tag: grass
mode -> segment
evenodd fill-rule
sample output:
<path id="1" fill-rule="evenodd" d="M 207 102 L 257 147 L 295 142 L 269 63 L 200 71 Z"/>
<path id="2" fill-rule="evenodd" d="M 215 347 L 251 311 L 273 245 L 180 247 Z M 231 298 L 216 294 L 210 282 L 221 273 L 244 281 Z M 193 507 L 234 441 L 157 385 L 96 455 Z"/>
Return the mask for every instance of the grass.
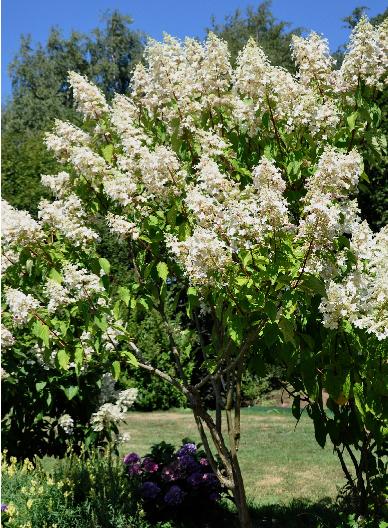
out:
<path id="1" fill-rule="evenodd" d="M 289 409 L 255 407 L 242 409 L 242 432 L 239 456 L 248 497 L 259 509 L 273 503 L 285 505 L 297 500 L 310 501 L 315 504 L 328 502 L 335 499 L 339 488 L 345 483 L 342 471 L 336 456 L 329 443 L 324 450 L 319 447 L 314 438 L 313 423 L 304 415 L 295 429 L 295 421 Z M 177 448 L 181 438 L 189 437 L 199 443 L 199 436 L 190 410 L 175 410 L 171 411 L 146 413 L 133 412 L 128 415 L 127 425 L 122 429 L 131 434 L 130 442 L 122 446 L 122 452 L 136 451 L 141 455 L 146 454 L 152 444 L 164 441 L 174 444 Z"/>

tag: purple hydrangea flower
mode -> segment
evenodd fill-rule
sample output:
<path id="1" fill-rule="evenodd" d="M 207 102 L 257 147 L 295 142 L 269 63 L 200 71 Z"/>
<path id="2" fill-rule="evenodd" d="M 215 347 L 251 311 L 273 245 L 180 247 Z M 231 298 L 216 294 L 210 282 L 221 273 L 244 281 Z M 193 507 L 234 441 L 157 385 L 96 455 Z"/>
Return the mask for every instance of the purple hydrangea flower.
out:
<path id="1" fill-rule="evenodd" d="M 158 470 L 159 466 L 153 459 L 146 457 L 143 461 L 143 468 L 146 472 L 150 473 L 154 473 Z"/>
<path id="2" fill-rule="evenodd" d="M 164 497 L 164 501 L 170 506 L 177 505 L 181 504 L 183 502 L 185 494 L 178 485 L 172 485 L 170 489 L 165 495 Z"/>
<path id="3" fill-rule="evenodd" d="M 4 503 L 1 503 L 1 512 L 6 512 L 8 509 L 8 505 Z"/>
<path id="4" fill-rule="evenodd" d="M 161 476 L 164 481 L 170 482 L 176 480 L 180 478 L 180 474 L 178 465 L 177 461 L 174 461 L 173 463 L 168 466 L 165 466 L 162 471 L 162 475 Z"/>
<path id="5" fill-rule="evenodd" d="M 141 460 L 139 455 L 138 454 L 133 452 L 134 453 L 127 454 L 124 458 L 123 460 L 124 464 L 128 465 L 137 464 Z"/>
<path id="6" fill-rule="evenodd" d="M 147 500 L 151 500 L 155 499 L 160 492 L 161 490 L 159 486 L 155 483 L 150 481 L 145 481 L 142 485 L 140 489 L 140 493 L 143 498 Z"/>
<path id="7" fill-rule="evenodd" d="M 199 466 L 197 462 L 191 455 L 186 454 L 179 457 L 179 469 L 180 469 L 182 473 L 186 474 L 191 473 L 198 470 Z"/>
<path id="8" fill-rule="evenodd" d="M 192 455 L 196 454 L 197 450 L 197 448 L 195 444 L 193 443 L 186 443 L 178 450 L 177 455 L 179 457 L 186 455 Z"/>
<path id="9" fill-rule="evenodd" d="M 192 474 L 187 478 L 187 481 L 192 487 L 197 488 L 203 483 L 203 474 L 199 472 L 196 472 Z"/>
<path id="10" fill-rule="evenodd" d="M 203 457 L 204 458 L 200 458 L 199 463 L 202 464 L 200 465 L 205 467 L 209 466 L 209 463 L 207 459 Z"/>
<path id="11" fill-rule="evenodd" d="M 138 463 L 130 465 L 128 471 L 129 475 L 133 476 L 136 475 L 140 475 L 142 472 L 142 468 L 140 463 Z"/>

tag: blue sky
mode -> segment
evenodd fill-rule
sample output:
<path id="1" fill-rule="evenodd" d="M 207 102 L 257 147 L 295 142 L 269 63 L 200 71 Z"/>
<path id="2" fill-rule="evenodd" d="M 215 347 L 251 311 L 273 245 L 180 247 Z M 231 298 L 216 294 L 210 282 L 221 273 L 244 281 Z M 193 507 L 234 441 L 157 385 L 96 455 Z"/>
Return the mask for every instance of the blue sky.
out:
<path id="1" fill-rule="evenodd" d="M 2 0 L 2 88 L 3 100 L 11 94 L 11 87 L 7 72 L 8 65 L 19 48 L 21 34 L 31 34 L 34 43 L 46 41 L 51 26 L 60 26 L 66 36 L 74 29 L 83 32 L 87 32 L 98 25 L 102 14 L 109 9 L 118 9 L 134 18 L 134 27 L 142 30 L 153 37 L 159 39 L 164 31 L 178 37 L 204 35 L 204 29 L 210 25 L 211 16 L 214 15 L 218 21 L 222 21 L 225 15 L 231 14 L 236 8 L 244 9 L 248 4 L 256 5 L 260 2 L 249 0 L 98 0 Z M 294 27 L 299 26 L 322 33 L 329 39 L 332 51 L 347 39 L 348 31 L 342 27 L 341 19 L 349 14 L 355 6 L 364 5 L 369 7 L 368 15 L 373 16 L 383 11 L 388 4 L 384 0 L 273 0 L 272 10 L 277 19 L 290 21 Z"/>

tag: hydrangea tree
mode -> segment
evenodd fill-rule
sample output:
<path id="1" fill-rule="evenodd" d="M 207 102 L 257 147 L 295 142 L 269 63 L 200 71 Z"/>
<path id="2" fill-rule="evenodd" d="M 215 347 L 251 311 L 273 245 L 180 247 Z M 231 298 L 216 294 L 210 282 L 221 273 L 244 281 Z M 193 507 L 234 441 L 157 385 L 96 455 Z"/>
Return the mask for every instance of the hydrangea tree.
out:
<path id="1" fill-rule="evenodd" d="M 385 147 L 378 131 L 380 113 L 372 98 L 382 87 L 387 64 L 387 24 L 374 28 L 363 18 L 353 32 L 342 67 L 335 71 L 326 40 L 313 33 L 306 38 L 294 37 L 292 47 L 298 71 L 296 76 L 271 64 L 253 40 L 249 41 L 232 69 L 226 44 L 211 32 L 204 43 L 188 38 L 181 42 L 167 35 L 162 43 L 150 40 L 145 53 L 146 65 L 136 66 L 130 96 L 117 95 L 109 106 L 100 91 L 77 73 L 68 75 L 78 109 L 84 116 L 84 130 L 58 120 L 45 140 L 65 169 L 57 175 L 41 177 L 56 199 L 40 202 L 39 221 L 6 205 L 4 231 L 6 327 L 25 328 L 26 334 L 35 336 L 42 355 L 54 355 L 57 366 L 64 371 L 73 368 L 78 376 L 91 364 L 115 360 L 116 370 L 129 361 L 165 380 L 187 396 L 210 462 L 222 485 L 233 494 L 242 527 L 251 526 L 237 453 L 240 439 L 241 379 L 247 366 L 258 369 L 265 353 L 285 365 L 295 389 L 295 415 L 301 399 L 306 398 L 320 444 L 328 431 L 328 416 L 322 403 L 322 387 L 327 389 L 337 414 L 345 408 L 342 419 L 346 425 L 355 420 L 360 434 L 352 447 L 359 449 L 365 434 L 378 450 L 383 444 L 382 387 L 371 390 L 370 375 L 381 381 L 386 363 L 386 347 L 345 350 L 342 343 L 373 339 L 382 344 L 387 336 L 387 228 L 374 234 L 360 217 L 356 199 L 358 181 L 367 179 L 357 147 L 360 142 L 370 144 L 375 156 Z M 128 311 L 139 305 L 160 312 L 169 336 L 174 377 L 147 363 L 125 326 Z M 105 260 L 98 257 L 98 242 L 106 225 L 128 249 L 128 265 L 133 269 L 135 282 L 123 285 Z M 181 367 L 188 335 L 195 333 L 203 359 L 201 379 L 192 382 Z M 171 320 L 165 308 L 167 300 L 186 313 L 179 326 Z M 217 404 L 214 417 L 206 408 L 202 394 L 211 386 Z M 340 455 L 352 440 L 330 434 Z M 226 409 L 227 434 L 222 427 L 222 406 Z M 358 473 L 360 484 L 367 467 L 363 465 Z M 8 343 L 14 338 L 5 331 Z"/>

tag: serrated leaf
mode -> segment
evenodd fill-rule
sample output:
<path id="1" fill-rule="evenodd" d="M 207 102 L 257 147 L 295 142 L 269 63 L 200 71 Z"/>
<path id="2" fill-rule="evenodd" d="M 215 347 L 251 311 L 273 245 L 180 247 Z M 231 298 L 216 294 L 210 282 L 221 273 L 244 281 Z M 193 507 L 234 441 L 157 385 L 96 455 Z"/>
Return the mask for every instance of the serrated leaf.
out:
<path id="1" fill-rule="evenodd" d="M 166 281 L 168 274 L 168 267 L 166 263 L 164 262 L 159 262 L 157 265 L 157 271 L 160 278 L 164 281 Z"/>
<path id="2" fill-rule="evenodd" d="M 344 384 L 342 388 L 343 395 L 344 395 L 347 400 L 349 397 L 351 386 L 351 379 L 350 372 L 349 372 L 346 377 Z"/>
<path id="3" fill-rule="evenodd" d="M 138 367 L 138 361 L 134 354 L 127 350 L 121 352 L 122 355 L 132 366 L 137 367 Z"/>
<path id="4" fill-rule="evenodd" d="M 60 284 L 61 284 L 62 280 L 62 276 L 58 271 L 53 268 L 52 268 L 49 273 L 49 278 Z"/>
<path id="5" fill-rule="evenodd" d="M 49 346 L 50 336 L 50 332 L 49 327 L 38 320 L 39 321 L 35 321 L 32 327 L 32 331 L 33 335 L 34 335 L 40 339 L 41 339 L 45 346 L 47 347 Z"/>
<path id="6" fill-rule="evenodd" d="M 94 321 L 97 327 L 101 329 L 102 331 L 106 331 L 108 327 L 108 324 L 105 318 L 101 317 L 101 318 L 96 317 L 95 316 Z"/>
<path id="7" fill-rule="evenodd" d="M 117 381 L 119 378 L 121 371 L 120 361 L 114 361 L 112 364 L 111 371 L 112 369 L 112 374 L 115 380 Z"/>
<path id="8" fill-rule="evenodd" d="M 76 365 L 81 366 L 82 366 L 83 362 L 83 357 L 84 353 L 82 348 L 81 347 L 77 347 L 75 351 L 74 357 Z"/>
<path id="9" fill-rule="evenodd" d="M 128 306 L 131 298 L 131 295 L 127 287 L 119 287 L 118 289 L 118 293 L 119 297 L 124 303 L 127 307 Z"/>
<path id="10" fill-rule="evenodd" d="M 277 309 L 276 305 L 272 302 L 271 301 L 267 301 L 264 308 L 264 312 L 267 314 L 271 321 L 275 321 L 277 316 Z"/>
<path id="11" fill-rule="evenodd" d="M 109 275 L 111 266 L 110 265 L 109 261 L 105 258 L 99 258 L 99 263 L 104 272 L 108 275 Z"/>
<path id="12" fill-rule="evenodd" d="M 286 317 L 281 317 L 278 323 L 279 327 L 280 328 L 286 343 L 289 342 L 295 344 L 295 336 L 294 327 L 291 320 L 284 318 Z"/>
<path id="13" fill-rule="evenodd" d="M 359 383 L 355 383 L 353 387 L 353 391 L 354 399 L 356 406 L 357 409 L 362 417 L 363 419 L 365 415 L 364 399 L 363 394 L 363 388 L 361 384 Z"/>
<path id="14" fill-rule="evenodd" d="M 110 164 L 112 161 L 113 154 L 114 150 L 113 144 L 108 144 L 104 146 L 101 151 L 104 158 L 106 162 Z"/>
<path id="15" fill-rule="evenodd" d="M 68 370 L 69 364 L 69 356 L 65 350 L 63 349 L 62 349 L 58 351 L 56 358 L 59 365 L 61 369 L 66 370 Z"/>
<path id="16" fill-rule="evenodd" d="M 347 121 L 350 131 L 352 131 L 355 129 L 355 125 L 359 114 L 358 114 L 357 110 L 356 112 L 354 112 L 347 117 Z"/>
<path id="17" fill-rule="evenodd" d="M 71 400 L 77 395 L 79 390 L 78 386 L 74 386 L 64 387 L 62 385 L 62 389 L 66 396 L 69 401 Z"/>
<path id="18" fill-rule="evenodd" d="M 44 389 L 47 384 L 47 382 L 43 381 L 44 382 L 39 382 L 35 384 L 36 389 L 39 393 L 40 392 Z"/>

